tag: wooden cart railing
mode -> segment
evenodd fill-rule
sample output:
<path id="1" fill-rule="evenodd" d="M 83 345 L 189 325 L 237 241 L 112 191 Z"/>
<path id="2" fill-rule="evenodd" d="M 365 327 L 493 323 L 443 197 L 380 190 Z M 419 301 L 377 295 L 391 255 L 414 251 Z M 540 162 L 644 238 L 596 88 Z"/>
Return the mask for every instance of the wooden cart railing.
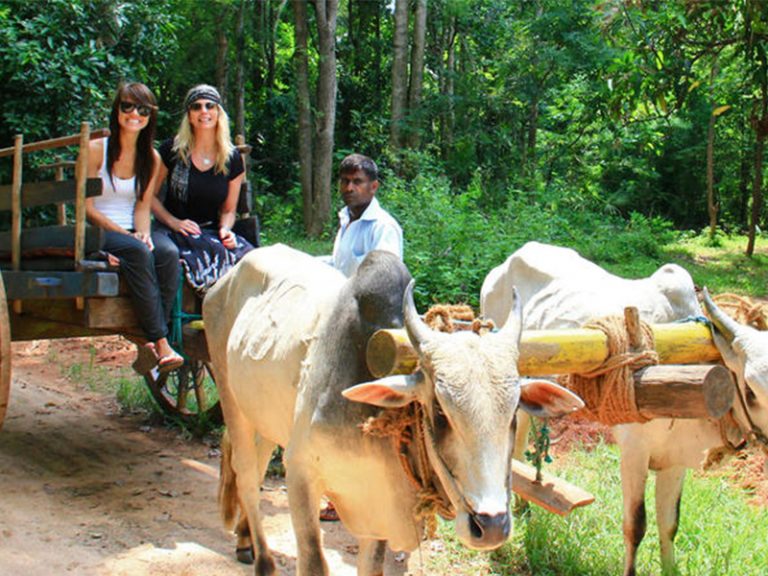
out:
<path id="1" fill-rule="evenodd" d="M 125 289 L 121 289 L 119 274 L 103 261 L 87 259 L 88 251 L 100 245 L 101 230 L 86 226 L 85 198 L 101 194 L 101 180 L 87 178 L 89 141 L 109 135 L 106 129 L 93 131 L 84 122 L 78 135 L 25 144 L 21 135 L 16 136 L 13 147 L 0 149 L 0 158 L 13 156 L 13 175 L 11 185 L 0 185 L 0 210 L 11 211 L 11 232 L 0 232 L 0 410 L 0 428 L 8 405 L 11 375 L 10 341 L 119 334 L 135 341 L 144 352 L 143 339 Z M 175 342 L 187 361 L 181 369 L 165 374 L 146 368 L 146 355 L 139 355 L 135 367 L 139 368 L 154 398 L 165 412 L 179 418 L 220 417 L 219 404 L 206 398 L 204 390 L 215 393 L 202 328 L 198 325 L 176 329 L 183 342 Z M 57 170 L 56 180 L 41 182 L 23 182 L 24 153 L 78 145 L 74 180 L 64 180 L 64 168 L 74 165 L 68 161 L 46 166 Z M 57 228 L 24 228 L 23 208 L 58 204 Z M 258 238 L 258 219 L 242 219 L 243 212 L 251 211 L 249 186 L 246 181 L 242 189 L 238 210 L 242 235 Z M 174 323 L 189 317 L 188 311 L 200 305 L 199 299 L 189 290 L 180 301 Z M 74 204 L 74 228 L 68 228 L 63 204 Z M 64 244 L 52 247 L 48 243 L 53 229 L 65 238 Z M 250 148 L 238 137 L 238 147 L 246 159 Z M 4 261 L 1 243 L 9 237 Z"/>

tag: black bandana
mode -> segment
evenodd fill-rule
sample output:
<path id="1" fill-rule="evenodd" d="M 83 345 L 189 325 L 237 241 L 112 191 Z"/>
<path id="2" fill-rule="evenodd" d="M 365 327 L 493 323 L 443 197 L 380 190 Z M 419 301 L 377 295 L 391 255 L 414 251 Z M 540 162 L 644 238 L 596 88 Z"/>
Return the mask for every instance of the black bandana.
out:
<path id="1" fill-rule="evenodd" d="M 213 86 L 207 85 L 201 85 L 192 89 L 189 93 L 185 101 L 185 109 L 188 109 L 192 103 L 198 100 L 203 99 L 215 102 L 217 104 L 221 105 L 221 98 L 218 91 Z"/>

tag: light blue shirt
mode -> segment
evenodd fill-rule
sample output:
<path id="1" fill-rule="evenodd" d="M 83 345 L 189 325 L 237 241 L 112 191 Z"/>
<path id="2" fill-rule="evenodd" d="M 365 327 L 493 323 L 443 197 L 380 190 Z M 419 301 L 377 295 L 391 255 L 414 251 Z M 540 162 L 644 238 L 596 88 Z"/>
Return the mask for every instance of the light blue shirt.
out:
<path id="1" fill-rule="evenodd" d="M 379 205 L 378 200 L 374 197 L 359 219 L 351 222 L 349 211 L 346 206 L 338 212 L 340 227 L 335 239 L 332 261 L 333 266 L 340 270 L 347 276 L 351 276 L 368 253 L 374 250 L 383 250 L 388 251 L 396 255 L 402 260 L 403 256 L 403 236 L 401 227 L 395 219 Z"/>

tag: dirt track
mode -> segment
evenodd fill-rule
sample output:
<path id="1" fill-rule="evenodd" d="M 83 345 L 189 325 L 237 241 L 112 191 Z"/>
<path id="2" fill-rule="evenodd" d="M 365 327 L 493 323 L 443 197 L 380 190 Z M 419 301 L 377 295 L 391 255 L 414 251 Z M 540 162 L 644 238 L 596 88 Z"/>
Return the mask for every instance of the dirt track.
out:
<path id="1" fill-rule="evenodd" d="M 67 574 L 90 576 L 208 576 L 253 574 L 253 568 L 234 561 L 234 537 L 221 526 L 215 499 L 218 470 L 218 451 L 206 443 L 182 437 L 180 433 L 160 427 L 149 427 L 141 417 L 119 415 L 114 395 L 93 392 L 83 383 L 64 378 L 66 365 L 94 361 L 99 367 L 129 367 L 134 355 L 133 348 L 117 338 L 95 341 L 93 357 L 88 351 L 93 342 L 79 340 L 14 343 L 10 407 L 0 437 L 0 576 L 45 576 Z M 266 488 L 262 505 L 268 538 L 283 575 L 295 575 L 295 544 L 284 487 L 274 480 Z M 332 575 L 354 576 L 356 543 L 338 523 L 323 523 L 325 550 Z M 768 481 L 762 474 L 762 458 L 745 454 L 722 473 L 734 484 L 749 489 L 757 505 L 768 505 Z M 591 424 L 568 422 L 554 432 L 561 439 L 552 449 L 565 452 L 573 442 L 595 443 L 605 431 Z M 388 557 L 387 576 L 428 575 L 419 553 L 413 555 L 407 563 Z M 424 563 L 440 542 L 422 544 Z"/>
<path id="2" fill-rule="evenodd" d="M 221 526 L 215 499 L 218 470 L 218 452 L 201 441 L 185 439 L 177 432 L 147 425 L 140 417 L 119 415 L 114 397 L 88 391 L 83 385 L 62 377 L 62 365 L 79 360 L 88 363 L 88 344 L 78 340 L 14 344 L 10 407 L 0 437 L 0 574 L 30 576 L 75 575 L 176 576 L 253 574 L 253 568 L 234 561 L 234 537 Z M 284 488 L 275 480 L 265 491 L 265 526 L 283 574 L 295 574 L 295 547 Z M 338 523 L 323 524 L 326 554 L 333 575 L 355 575 L 355 542 Z M 114 340 L 97 349 L 96 363 L 129 366 L 134 351 Z M 386 574 L 409 574 L 406 564 L 390 558 Z"/>

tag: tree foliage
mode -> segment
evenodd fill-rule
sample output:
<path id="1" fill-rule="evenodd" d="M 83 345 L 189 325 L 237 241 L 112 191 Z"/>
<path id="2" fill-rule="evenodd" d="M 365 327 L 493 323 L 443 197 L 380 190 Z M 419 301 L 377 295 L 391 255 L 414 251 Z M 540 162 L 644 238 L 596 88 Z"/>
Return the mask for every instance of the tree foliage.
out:
<path id="1" fill-rule="evenodd" d="M 521 210 L 532 223 L 539 212 L 568 229 L 564 234 L 589 236 L 600 218 L 617 218 L 632 227 L 640 214 L 650 223 L 662 218 L 676 228 L 700 230 L 712 222 L 729 232 L 764 229 L 762 146 L 768 130 L 768 67 L 766 49 L 768 5 L 761 0 L 670 0 L 662 3 L 625 0 L 430 0 L 424 33 L 423 65 L 407 56 L 421 51 L 417 14 L 420 2 L 340 0 L 332 51 L 320 56 L 318 18 L 308 3 L 306 80 L 313 87 L 333 54 L 336 84 L 333 155 L 325 154 L 320 179 L 333 180 L 332 164 L 352 150 L 372 156 L 400 182 L 421 184 L 455 199 L 454 204 L 479 215 L 451 213 L 452 219 L 489 232 L 483 221 L 508 228 L 507 210 Z M 0 139 L 9 146 L 14 132 L 23 131 L 27 140 L 73 132 L 82 119 L 101 120 L 115 84 L 122 78 L 142 79 L 157 92 L 161 106 L 160 137 L 171 135 L 177 126 L 183 94 L 193 83 L 219 83 L 234 119 L 242 93 L 242 121 L 246 140 L 253 145 L 251 178 L 258 193 L 256 202 L 265 221 L 300 227 L 307 208 L 299 190 L 299 148 L 309 143 L 299 135 L 299 120 L 295 4 L 286 0 L 51 0 L 0 0 L 0 78 L 4 87 Z M 391 139 L 393 92 L 414 83 L 414 65 L 421 76 L 418 104 L 397 113 L 397 128 L 408 137 Z M 408 10 L 405 53 L 395 51 L 396 5 Z M 306 103 L 315 132 L 329 114 L 312 90 Z M 427 218 L 427 198 L 408 185 L 414 219 Z M 404 73 L 391 74 L 397 61 L 408 61 Z M 453 243 L 470 242 L 468 235 L 449 234 Z"/>

